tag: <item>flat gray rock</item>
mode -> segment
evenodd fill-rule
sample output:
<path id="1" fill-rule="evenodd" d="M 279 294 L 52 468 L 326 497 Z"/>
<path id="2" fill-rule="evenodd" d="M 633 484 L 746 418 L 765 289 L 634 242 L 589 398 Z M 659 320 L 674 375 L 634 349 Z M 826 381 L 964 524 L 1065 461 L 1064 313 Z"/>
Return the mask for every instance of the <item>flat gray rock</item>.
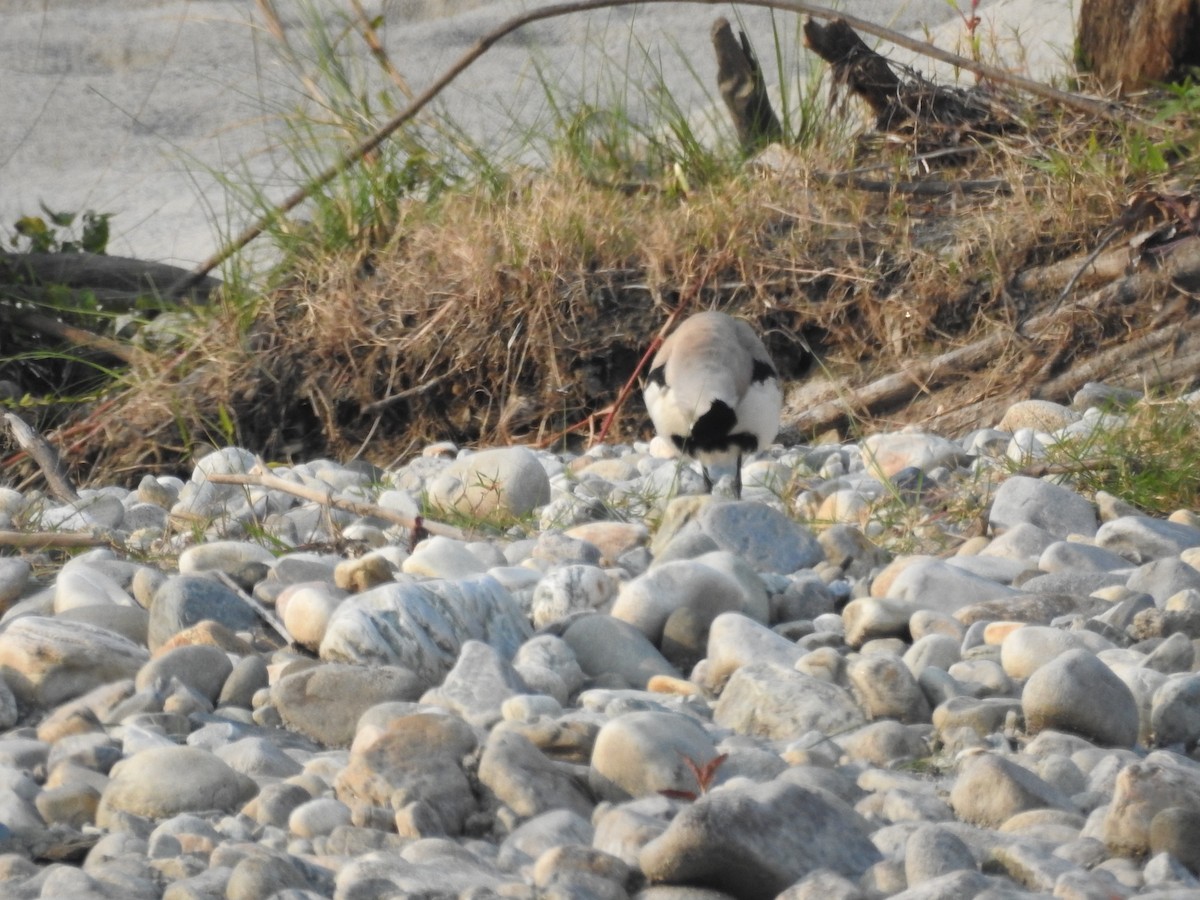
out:
<path id="1" fill-rule="evenodd" d="M 155 657 L 140 669 L 135 680 L 135 686 L 139 691 L 151 685 L 158 679 L 168 680 L 174 677 L 215 703 L 220 694 L 226 679 L 233 670 L 233 665 L 226 653 L 217 646 L 196 644 L 177 647 Z"/>
<path id="2" fill-rule="evenodd" d="M 271 700 L 285 725 L 329 747 L 348 746 L 354 738 L 360 716 L 374 705 L 389 701 L 418 699 L 425 687 L 411 671 L 399 666 L 371 666 L 328 663 L 311 667 L 280 678 L 271 688 Z"/>
<path id="3" fill-rule="evenodd" d="M 756 501 L 716 502 L 704 506 L 698 517 L 699 526 L 720 548 L 734 553 L 758 571 L 788 574 L 814 565 L 824 558 L 824 551 L 814 535 L 773 507 Z"/>
<path id="4" fill-rule="evenodd" d="M 1137 740 L 1139 723 L 1137 704 L 1127 685 L 1089 650 L 1075 649 L 1063 653 L 1041 667 L 1029 677 L 1022 691 L 1021 703 L 1027 729 L 1032 735 L 1047 729 L 1071 732 L 1107 746 L 1131 748 Z"/>
<path id="5" fill-rule="evenodd" d="M 771 663 L 757 663 L 739 668 L 728 681 L 714 709 L 714 722 L 743 734 L 763 737 L 773 740 L 792 740 L 814 729 L 828 735 L 865 723 L 865 717 L 847 690 L 838 686 Z"/>
<path id="6" fill-rule="evenodd" d="M 1112 608 L 1111 603 L 1082 594 L 1054 592 L 1022 593 L 1014 596 L 972 604 L 958 610 L 954 615 L 955 619 L 968 626 L 980 621 L 1005 621 L 1022 622 L 1035 625 L 1048 625 L 1059 617 L 1070 615 L 1092 616 Z"/>
<path id="7" fill-rule="evenodd" d="M 704 796 L 678 814 L 663 834 L 645 846 L 639 855 L 639 867 L 652 882 L 687 884 L 723 890 L 743 900 L 772 900 L 783 890 L 816 869 L 827 869 L 855 879 L 881 858 L 879 852 L 867 838 L 869 826 L 847 806 L 820 793 L 777 780 L 767 784 L 723 789 Z"/>
<path id="8" fill-rule="evenodd" d="M 164 818 L 184 812 L 233 812 L 258 792 L 258 786 L 248 777 L 235 771 L 210 752 L 192 747 L 163 747 L 144 751 L 122 761 L 111 773 L 111 779 L 102 793 L 96 821 L 102 828 L 118 812 L 154 819 Z"/>
<path id="9" fill-rule="evenodd" d="M 178 575 L 169 578 L 156 590 L 150 609 L 148 628 L 148 642 L 151 650 L 156 650 L 176 634 L 204 620 L 212 620 L 234 631 L 251 630 L 261 624 L 258 615 L 237 593 L 214 579 L 198 575 Z"/>
<path id="10" fill-rule="evenodd" d="M 500 845 L 497 859 L 501 867 L 509 871 L 515 871 L 522 867 L 530 865 L 547 850 L 567 843 L 590 845 L 595 833 L 591 822 L 576 813 L 563 809 L 543 813 L 524 822 L 512 831 Z"/>
<path id="11" fill-rule="evenodd" d="M 101 684 L 133 677 L 150 656 L 146 649 L 111 631 L 83 623 L 32 616 L 13 621 L 0 635 L 0 672 L 20 704 L 39 709 L 48 709 L 87 692 Z"/>
<path id="12" fill-rule="evenodd" d="M 589 819 L 595 804 L 588 791 L 567 768 L 557 765 L 543 754 L 529 739 L 504 724 L 493 729 L 485 745 L 479 764 L 479 780 L 521 818 L 529 818 L 556 809 L 565 809 Z"/>
<path id="13" fill-rule="evenodd" d="M 792 667 L 805 655 L 805 651 L 794 643 L 761 624 L 736 612 L 719 614 L 712 622 L 708 632 L 705 677 L 711 688 L 718 692 L 735 671 L 745 665 L 770 662 L 785 667 Z"/>
<path id="14" fill-rule="evenodd" d="M 641 689 L 657 674 L 679 678 L 680 674 L 642 633 L 627 623 L 606 615 L 584 615 L 572 622 L 563 633 L 562 638 L 571 648 L 582 671 L 590 677 L 615 676 L 632 688 Z"/>
<path id="15" fill-rule="evenodd" d="M 951 614 L 969 604 L 1015 596 L 1018 591 L 1006 585 L 970 573 L 936 558 L 916 558 L 896 576 L 888 591 L 888 598 L 908 602 L 919 608 Z"/>
<path id="16" fill-rule="evenodd" d="M 1168 598 L 1182 591 L 1190 589 L 1195 590 L 1200 589 L 1200 572 L 1177 557 L 1169 556 L 1143 564 L 1130 574 L 1125 583 L 1128 589 L 1151 595 L 1159 606 L 1164 605 Z"/>
<path id="17" fill-rule="evenodd" d="M 1106 572 L 1130 567 L 1130 562 L 1117 554 L 1099 547 L 1074 541 L 1059 540 L 1047 547 L 1038 559 L 1038 568 L 1046 572 L 1068 571 L 1075 572 Z"/>
<path id="18" fill-rule="evenodd" d="M 1096 545 L 1121 556 L 1136 564 L 1140 564 L 1165 557 L 1176 556 L 1184 550 L 1200 546 L 1200 529 L 1188 525 L 1142 516 L 1124 516 L 1103 524 L 1095 534 Z"/>
<path id="19" fill-rule="evenodd" d="M 468 722 L 483 728 L 489 728 L 501 719 L 501 707 L 506 699 L 528 692 L 528 687 L 512 665 L 487 644 L 471 640 L 463 644 L 459 657 L 441 685 L 426 692 L 421 699 L 422 703 L 445 707 L 460 715 Z"/>
<path id="20" fill-rule="evenodd" d="M 1033 525 L 1061 539 L 1073 533 L 1092 538 L 1097 532 L 1098 522 L 1095 508 L 1091 502 L 1068 488 L 1044 480 L 1015 475 L 1006 479 L 996 492 L 989 515 L 989 524 L 996 533 L 1001 534 L 1019 524 Z"/>
<path id="21" fill-rule="evenodd" d="M 742 589 L 733 577 L 695 560 L 679 560 L 660 564 L 622 585 L 611 611 L 611 615 L 634 626 L 657 646 L 661 643 L 665 624 L 672 614 L 685 607 L 703 616 L 710 622 L 719 614 L 730 611 L 742 612 L 746 605 Z M 760 617 L 765 620 L 765 608 Z"/>

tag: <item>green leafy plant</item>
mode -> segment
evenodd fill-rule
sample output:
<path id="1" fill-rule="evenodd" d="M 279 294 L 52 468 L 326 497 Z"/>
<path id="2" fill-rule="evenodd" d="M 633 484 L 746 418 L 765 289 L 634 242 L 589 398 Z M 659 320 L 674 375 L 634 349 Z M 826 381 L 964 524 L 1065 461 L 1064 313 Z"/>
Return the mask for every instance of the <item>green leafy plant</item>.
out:
<path id="1" fill-rule="evenodd" d="M 109 222 L 113 213 L 98 213 L 90 209 L 81 213 L 75 212 L 54 211 L 42 203 L 41 208 L 45 217 L 29 215 L 23 216 L 14 223 L 16 237 L 12 242 L 12 248 L 18 252 L 51 253 L 73 253 L 84 252 L 96 254 L 106 254 L 109 237 Z"/>

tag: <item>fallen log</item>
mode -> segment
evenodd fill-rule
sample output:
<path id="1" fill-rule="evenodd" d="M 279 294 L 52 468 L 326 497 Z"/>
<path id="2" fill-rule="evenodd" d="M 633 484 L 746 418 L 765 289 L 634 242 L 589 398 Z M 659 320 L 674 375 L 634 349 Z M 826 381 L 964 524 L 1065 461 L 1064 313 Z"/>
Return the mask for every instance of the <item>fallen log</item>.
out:
<path id="1" fill-rule="evenodd" d="M 1200 239 L 1182 243 L 1163 260 L 1162 268 L 1133 274 L 1099 288 L 1072 304 L 1052 309 L 1028 320 L 1016 330 L 998 330 L 978 340 L 859 387 L 855 387 L 843 380 L 824 393 L 832 398 L 812 405 L 788 424 L 804 436 L 840 427 L 854 418 L 879 414 L 968 371 L 977 370 L 999 356 L 1014 341 L 1027 342 L 1031 354 L 1036 353 L 1060 332 L 1080 313 L 1105 310 L 1115 305 L 1126 305 L 1155 294 L 1169 291 L 1178 282 L 1189 283 L 1200 276 Z M 1079 386 L 1100 376 L 1092 368 L 1085 368 L 1073 378 L 1058 376 L 1053 397 L 1038 393 L 1037 385 L 1031 386 L 1035 396 L 1056 400 L 1065 396 L 1070 385 L 1077 381 Z M 1190 362 L 1161 367 L 1163 375 L 1157 382 L 1168 383 L 1188 374 Z M 1163 328 L 1159 337 L 1146 339 L 1152 347 L 1154 340 L 1166 340 L 1181 330 L 1177 324 Z M 1135 349 L 1127 344 L 1111 351 L 1110 361 L 1121 358 L 1122 352 L 1130 359 Z"/>
<path id="2" fill-rule="evenodd" d="M 190 272 L 172 265 L 123 257 L 86 253 L 20 253 L 0 252 L 0 284 L 13 288 L 55 285 L 77 290 L 90 290 L 110 309 L 129 310 L 141 298 L 187 299 L 198 302 L 206 300 L 221 284 L 220 280 L 207 275 L 185 284 L 181 282 Z"/>

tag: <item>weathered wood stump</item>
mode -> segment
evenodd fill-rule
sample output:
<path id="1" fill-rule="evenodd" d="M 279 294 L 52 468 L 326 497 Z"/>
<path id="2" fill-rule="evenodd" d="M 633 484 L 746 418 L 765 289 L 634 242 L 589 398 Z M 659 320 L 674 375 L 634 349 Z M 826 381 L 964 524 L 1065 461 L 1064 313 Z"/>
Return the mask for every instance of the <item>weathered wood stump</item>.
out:
<path id="1" fill-rule="evenodd" d="M 1157 83 L 1174 81 L 1184 77 L 1187 67 L 1200 66 L 1200 2 L 1196 0 L 1082 0 L 1079 17 L 1077 63 L 1080 69 L 1092 73 L 1101 87 L 1118 93 L 1136 90 Z"/>

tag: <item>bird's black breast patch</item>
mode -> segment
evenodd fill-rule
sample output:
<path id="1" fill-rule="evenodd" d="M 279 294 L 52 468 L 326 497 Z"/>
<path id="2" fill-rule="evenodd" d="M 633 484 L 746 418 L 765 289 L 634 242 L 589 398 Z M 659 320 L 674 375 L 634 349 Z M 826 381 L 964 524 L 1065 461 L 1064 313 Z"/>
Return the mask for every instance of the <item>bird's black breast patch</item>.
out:
<path id="1" fill-rule="evenodd" d="M 751 452 L 757 449 L 758 441 L 755 435 L 745 432 L 731 433 L 737 422 L 734 410 L 723 401 L 717 400 L 693 425 L 690 435 L 684 437 L 673 436 L 674 443 L 684 453 L 723 451 L 736 446 L 744 452 Z"/>
<path id="2" fill-rule="evenodd" d="M 666 387 L 665 370 L 665 366 L 661 365 L 650 370 L 646 378 L 647 383 L 657 384 L 661 387 Z"/>
<path id="3" fill-rule="evenodd" d="M 771 363 L 759 360 L 755 360 L 753 364 L 752 375 L 752 383 L 765 382 L 776 377 L 777 374 Z"/>

